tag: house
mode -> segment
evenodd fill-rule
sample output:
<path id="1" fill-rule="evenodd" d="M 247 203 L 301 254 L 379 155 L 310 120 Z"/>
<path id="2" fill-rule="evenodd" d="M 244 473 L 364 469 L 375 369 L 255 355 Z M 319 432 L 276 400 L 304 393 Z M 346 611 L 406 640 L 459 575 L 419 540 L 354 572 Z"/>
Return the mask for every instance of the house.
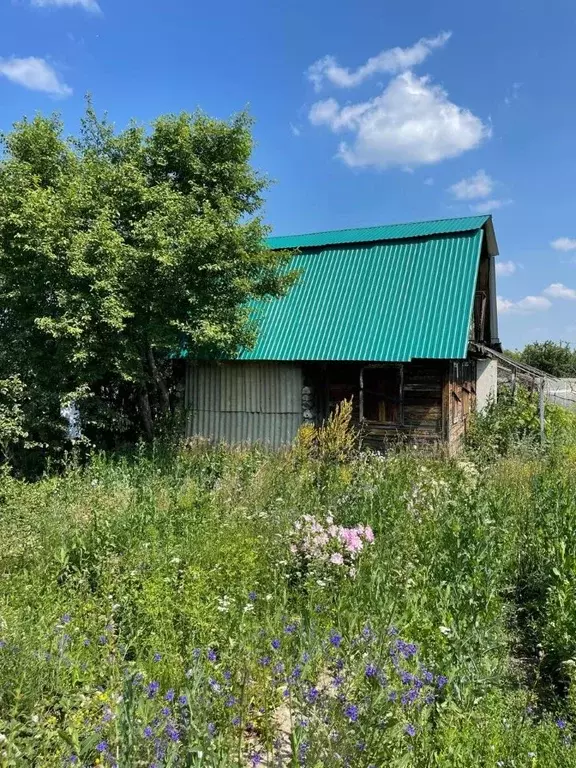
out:
<path id="1" fill-rule="evenodd" d="M 196 361 L 188 363 L 186 378 L 187 434 L 232 442 L 261 442 L 276 448 L 293 440 L 302 423 L 321 423 L 341 400 L 352 398 L 355 423 L 361 428 L 364 444 L 379 448 L 397 439 L 422 444 L 444 444 L 453 450 L 459 445 L 474 407 L 483 408 L 496 391 L 495 361 L 482 351 L 499 350 L 495 280 L 496 241 L 491 216 L 468 217 L 270 238 L 267 244 L 274 249 L 294 249 L 290 267 L 300 270 L 300 277 L 285 297 L 255 304 L 253 313 L 260 332 L 254 349 L 240 351 L 237 359 L 220 362 Z"/>

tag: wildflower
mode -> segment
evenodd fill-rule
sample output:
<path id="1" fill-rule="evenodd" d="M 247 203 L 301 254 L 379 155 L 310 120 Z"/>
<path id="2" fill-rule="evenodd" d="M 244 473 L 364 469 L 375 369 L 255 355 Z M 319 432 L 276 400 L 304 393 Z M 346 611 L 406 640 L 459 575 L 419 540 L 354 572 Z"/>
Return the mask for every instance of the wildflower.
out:
<path id="1" fill-rule="evenodd" d="M 364 527 L 364 539 L 369 543 L 373 543 L 375 539 L 375 537 L 372 528 L 368 525 Z"/>
<path id="2" fill-rule="evenodd" d="M 300 679 L 302 672 L 302 668 L 298 665 L 297 665 L 292 672 L 290 676 L 290 679 L 294 682 Z"/>
<path id="3" fill-rule="evenodd" d="M 291 624 L 287 624 L 284 628 L 284 632 L 287 634 L 293 634 L 297 629 L 297 625 L 293 623 Z"/>
<path id="4" fill-rule="evenodd" d="M 144 728 L 143 733 L 144 738 L 149 739 L 153 736 L 153 732 L 152 728 L 149 725 Z"/>
<path id="5" fill-rule="evenodd" d="M 159 689 L 159 684 L 157 681 L 153 681 L 148 684 L 147 688 L 148 698 L 152 698 L 155 696 Z"/>
<path id="6" fill-rule="evenodd" d="M 414 725 L 410 724 L 407 724 L 404 730 L 407 735 L 411 737 L 414 737 L 416 733 L 416 729 Z"/>
<path id="7" fill-rule="evenodd" d="M 309 719 L 304 717 L 302 717 L 298 720 L 297 725 L 303 728 L 304 728 L 308 727 L 309 723 Z"/>
<path id="8" fill-rule="evenodd" d="M 238 716 L 234 716 L 236 717 L 232 718 L 232 725 L 236 726 L 240 726 L 241 722 L 241 718 Z"/>
<path id="9" fill-rule="evenodd" d="M 335 647 L 339 647 L 342 641 L 342 637 L 337 632 L 333 631 L 330 636 L 330 643 Z"/>
<path id="10" fill-rule="evenodd" d="M 102 741 L 96 745 L 96 749 L 99 753 L 103 753 L 107 751 L 108 749 L 108 745 L 106 741 Z"/>
<path id="11" fill-rule="evenodd" d="M 361 752 L 365 751 L 366 747 L 366 743 L 361 741 L 356 743 L 356 749 Z"/>
<path id="12" fill-rule="evenodd" d="M 365 669 L 365 676 L 368 678 L 373 678 L 377 676 L 378 672 L 378 671 L 377 667 L 373 664 L 368 664 Z"/>
<path id="13" fill-rule="evenodd" d="M 344 563 L 344 559 L 342 554 L 340 553 L 333 553 L 330 558 L 330 563 L 334 564 L 335 565 L 343 565 Z"/>
<path id="14" fill-rule="evenodd" d="M 332 680 L 332 685 L 335 687 L 339 687 L 344 682 L 344 678 L 340 675 L 336 675 Z"/>
<path id="15" fill-rule="evenodd" d="M 168 707 L 163 707 L 161 710 L 161 714 L 166 717 L 170 716 L 171 712 L 170 708 Z"/>
<path id="16" fill-rule="evenodd" d="M 302 656 L 302 663 L 306 664 L 310 659 L 310 655 L 308 652 L 304 652 Z"/>
<path id="17" fill-rule="evenodd" d="M 232 674 L 229 670 L 225 670 L 227 671 L 224 671 L 223 676 L 226 681 L 228 681 L 231 679 L 232 675 Z"/>
<path id="18" fill-rule="evenodd" d="M 252 591 L 248 593 L 248 598 L 251 602 L 255 602 L 257 599 L 257 593 L 253 591 Z"/>
<path id="19" fill-rule="evenodd" d="M 179 704 L 183 706 L 187 705 L 188 701 L 188 697 L 184 694 L 183 694 L 179 696 L 178 700 Z"/>
<path id="20" fill-rule="evenodd" d="M 164 699 L 170 702 L 174 701 L 175 696 L 175 692 L 173 689 L 169 689 L 166 694 Z"/>
<path id="21" fill-rule="evenodd" d="M 432 684 L 434 680 L 434 678 L 433 674 L 429 671 L 425 669 L 423 670 L 422 671 L 422 676 L 424 680 L 427 684 Z"/>
<path id="22" fill-rule="evenodd" d="M 225 706 L 230 708 L 234 706 L 237 702 L 237 698 L 235 696 L 231 695 L 225 701 Z"/>
<path id="23" fill-rule="evenodd" d="M 75 754 L 71 754 L 68 759 L 68 761 L 70 764 L 74 764 L 78 763 L 78 756 Z"/>
<path id="24" fill-rule="evenodd" d="M 207 729 L 210 737 L 214 737 L 216 734 L 216 727 L 214 723 L 208 723 Z"/>
<path id="25" fill-rule="evenodd" d="M 257 752 L 252 752 L 250 756 L 250 764 L 252 768 L 256 768 L 262 763 L 263 759 L 261 753 Z"/>
<path id="26" fill-rule="evenodd" d="M 396 701 L 397 699 L 397 692 L 395 691 L 390 691 L 388 695 L 388 700 L 391 701 Z"/>
<path id="27" fill-rule="evenodd" d="M 192 653 L 192 657 L 197 660 L 198 659 L 199 659 L 201 655 L 201 651 L 199 648 L 195 648 Z"/>
<path id="28" fill-rule="evenodd" d="M 396 627 L 392 626 L 388 629 L 388 635 L 390 636 L 394 636 L 398 635 L 398 630 Z"/>
<path id="29" fill-rule="evenodd" d="M 60 620 L 60 623 L 65 624 L 66 624 L 70 623 L 71 619 L 71 615 L 68 613 L 67 613 L 63 615 Z"/>
<path id="30" fill-rule="evenodd" d="M 347 704 L 344 710 L 344 715 L 352 722 L 357 722 L 359 714 L 358 707 L 353 704 Z"/>
<path id="31" fill-rule="evenodd" d="M 443 676 L 444 675 L 439 675 L 436 680 L 436 684 L 439 689 L 443 688 L 447 683 L 448 681 L 447 677 Z"/>
<path id="32" fill-rule="evenodd" d="M 265 667 L 270 665 L 270 658 L 269 656 L 265 656 L 260 658 L 258 662 L 260 666 L 261 666 Z"/>
<path id="33" fill-rule="evenodd" d="M 567 724 L 565 720 L 560 718 L 561 719 L 556 720 L 556 724 L 558 728 L 562 730 L 565 729 Z"/>
<path id="34" fill-rule="evenodd" d="M 103 722 L 108 722 L 112 720 L 113 716 L 112 710 L 109 708 L 107 708 L 104 713 L 103 718 L 102 717 Z"/>
<path id="35" fill-rule="evenodd" d="M 417 653 L 417 646 L 411 643 L 407 643 L 399 639 L 396 643 L 396 648 L 405 659 L 409 659 Z"/>
<path id="36" fill-rule="evenodd" d="M 162 658 L 161 654 L 157 652 L 155 654 L 154 652 L 153 661 L 156 662 L 160 662 Z"/>
<path id="37" fill-rule="evenodd" d="M 281 643 L 279 639 L 273 639 L 271 643 L 271 645 L 274 650 L 278 650 L 280 647 Z"/>
<path id="38" fill-rule="evenodd" d="M 372 639 L 373 635 L 371 628 L 367 625 L 362 629 L 361 634 L 364 639 L 368 641 L 368 640 Z"/>
<path id="39" fill-rule="evenodd" d="M 217 655 L 214 649 L 210 648 L 209 648 L 207 652 L 207 659 L 211 662 L 215 662 L 217 659 Z"/>
<path id="40" fill-rule="evenodd" d="M 209 680 L 209 686 L 214 693 L 219 693 L 221 689 L 221 686 L 215 679 L 211 678 Z"/>
<path id="41" fill-rule="evenodd" d="M 89 638 L 85 638 L 83 642 L 83 645 L 86 647 L 90 645 L 90 640 Z"/>
<path id="42" fill-rule="evenodd" d="M 175 742 L 179 741 L 180 735 L 178 731 L 174 725 L 171 723 L 166 726 L 166 733 L 171 741 Z"/>
<path id="43" fill-rule="evenodd" d="M 307 754 L 310 746 L 308 742 L 302 742 L 298 748 L 298 758 L 300 763 L 305 763 Z"/>
<path id="44" fill-rule="evenodd" d="M 435 698 L 434 694 L 430 693 L 428 694 L 427 694 L 424 700 L 427 705 L 430 705 L 434 703 L 435 699 Z"/>
<path id="45" fill-rule="evenodd" d="M 307 702 L 311 704 L 314 704 L 318 698 L 319 694 L 319 692 L 317 688 L 311 687 L 307 692 L 305 697 Z"/>
<path id="46" fill-rule="evenodd" d="M 104 645 L 108 643 L 108 639 L 106 636 L 102 635 L 100 635 L 98 639 L 98 641 L 100 645 Z"/>

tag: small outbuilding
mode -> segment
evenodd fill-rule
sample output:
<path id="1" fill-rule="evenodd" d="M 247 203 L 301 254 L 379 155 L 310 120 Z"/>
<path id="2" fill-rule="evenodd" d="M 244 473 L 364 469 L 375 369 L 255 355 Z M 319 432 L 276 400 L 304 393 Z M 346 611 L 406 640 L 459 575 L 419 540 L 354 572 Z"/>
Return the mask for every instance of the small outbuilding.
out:
<path id="1" fill-rule="evenodd" d="M 269 248 L 294 250 L 289 268 L 299 270 L 301 276 L 284 297 L 258 303 L 252 310 L 260 332 L 254 349 L 240 350 L 236 359 L 224 361 L 188 361 L 186 376 L 187 435 L 234 443 L 259 441 L 275 448 L 290 443 L 303 423 L 321 424 L 340 401 L 352 398 L 354 418 L 365 444 L 381 449 L 393 439 L 422 444 L 443 444 L 452 450 L 460 444 L 473 409 L 484 407 L 496 393 L 496 363 L 481 350 L 501 350 L 498 333 L 495 268 L 497 246 L 491 216 L 467 217 L 269 238 Z"/>

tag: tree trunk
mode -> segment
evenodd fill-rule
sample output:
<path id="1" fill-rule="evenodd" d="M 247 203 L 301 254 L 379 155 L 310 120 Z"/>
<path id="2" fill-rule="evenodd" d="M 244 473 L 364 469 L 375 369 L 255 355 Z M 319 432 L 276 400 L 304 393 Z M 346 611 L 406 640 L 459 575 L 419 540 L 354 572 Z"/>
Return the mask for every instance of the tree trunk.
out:
<path id="1" fill-rule="evenodd" d="M 154 428 L 148 393 L 143 385 L 139 393 L 139 401 L 140 413 L 146 437 L 147 440 L 151 442 L 154 437 Z"/>
<path id="2" fill-rule="evenodd" d="M 160 374 L 157 367 L 152 347 L 148 343 L 146 351 L 148 365 L 159 394 L 162 410 L 164 414 L 170 413 L 170 400 L 168 388 L 165 381 Z"/>

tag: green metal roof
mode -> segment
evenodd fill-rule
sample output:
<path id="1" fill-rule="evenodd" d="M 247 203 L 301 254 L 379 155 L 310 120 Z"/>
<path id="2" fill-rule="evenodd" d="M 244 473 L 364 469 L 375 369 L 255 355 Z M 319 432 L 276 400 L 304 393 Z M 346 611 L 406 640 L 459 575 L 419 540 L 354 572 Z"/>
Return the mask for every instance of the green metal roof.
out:
<path id="1" fill-rule="evenodd" d="M 271 237 L 267 239 L 267 245 L 272 249 L 284 249 L 316 247 L 325 245 L 395 240 L 477 230 L 487 222 L 490 216 L 477 216 L 387 225 L 366 228 L 348 229 L 289 236 Z"/>
<path id="2" fill-rule="evenodd" d="M 299 247 L 287 268 L 301 270 L 301 277 L 284 298 L 254 303 L 253 316 L 260 329 L 255 349 L 242 351 L 238 358 L 244 360 L 319 360 L 406 361 L 416 358 L 450 359 L 466 357 L 470 322 L 485 224 L 490 217 L 482 216 L 362 230 L 349 230 L 290 238 L 271 238 L 270 247 L 283 240 L 281 247 Z M 489 238 L 494 236 L 490 222 L 486 231 Z M 386 233 L 386 238 L 379 241 L 377 233 Z M 338 245 L 320 241 L 329 239 Z"/>

